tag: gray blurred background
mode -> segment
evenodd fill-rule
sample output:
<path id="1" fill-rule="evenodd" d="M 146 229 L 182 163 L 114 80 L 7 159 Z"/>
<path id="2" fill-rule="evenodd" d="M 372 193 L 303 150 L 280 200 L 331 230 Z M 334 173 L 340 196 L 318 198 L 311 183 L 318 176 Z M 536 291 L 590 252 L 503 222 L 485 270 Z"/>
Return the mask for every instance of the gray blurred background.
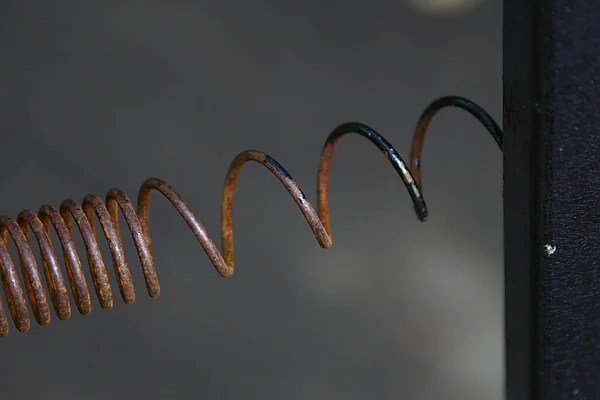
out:
<path id="1" fill-rule="evenodd" d="M 123 305 L 111 270 L 115 301 L 112 311 L 101 310 L 94 296 L 92 314 L 53 321 L 44 328 L 34 323 L 27 334 L 12 330 L 1 342 L 0 391 L 4 399 L 126 399 L 136 396 L 152 399 L 183 398 L 234 399 L 502 399 L 503 389 L 502 157 L 495 143 L 476 120 L 460 109 L 446 109 L 433 121 L 424 149 L 423 183 L 432 218 L 426 224 L 417 221 L 405 188 L 382 154 L 364 139 L 353 135 L 341 141 L 332 164 L 330 194 L 334 247 L 322 250 L 289 195 L 267 170 L 252 162 L 241 172 L 234 211 L 236 272 L 231 279 L 220 278 L 182 219 L 161 195 L 153 195 L 151 221 L 154 254 L 163 292 L 157 301 L 147 297 L 137 255 L 123 225 L 123 236 L 138 292 L 135 305 Z M 171 1 L 47 2 L 3 2 L 0 6 L 2 155 L 4 170 L 0 213 L 16 217 L 19 211 L 94 193 L 103 197 L 110 187 L 121 187 L 135 202 L 140 184 L 152 175 L 167 180 L 184 196 L 219 246 L 220 200 L 223 180 L 231 159 L 240 151 L 251 147 L 268 152 L 290 171 L 312 202 L 316 199 L 316 174 L 321 147 L 330 130 L 343 121 L 357 120 L 375 127 L 407 158 L 415 121 L 426 105 L 440 95 L 459 94 L 478 102 L 501 123 L 501 0 L 256 1 Z M 107 263 L 111 263 L 105 239 L 101 240 Z"/>

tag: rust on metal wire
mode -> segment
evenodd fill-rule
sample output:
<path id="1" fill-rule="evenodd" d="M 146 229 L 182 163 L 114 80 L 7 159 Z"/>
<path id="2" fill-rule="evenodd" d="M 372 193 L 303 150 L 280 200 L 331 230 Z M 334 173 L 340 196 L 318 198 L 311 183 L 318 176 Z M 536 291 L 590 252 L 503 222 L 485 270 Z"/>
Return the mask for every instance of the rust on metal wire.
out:
<path id="1" fill-rule="evenodd" d="M 328 202 L 328 193 L 329 171 L 330 162 L 337 144 L 342 137 L 350 133 L 356 133 L 368 139 L 381 151 L 382 151 L 398 173 L 403 181 L 414 204 L 416 215 L 422 221 L 426 221 L 428 217 L 428 213 L 425 201 L 421 193 L 418 183 L 402 158 L 393 147 L 385 138 L 372 128 L 364 124 L 356 122 L 350 122 L 339 125 L 329 136 L 323 148 L 319 167 L 318 182 L 318 202 L 319 216 L 325 227 L 328 233 L 331 233 L 330 228 Z"/>
<path id="2" fill-rule="evenodd" d="M 22 210 L 16 221 L 9 217 L 0 217 L 0 230 L 3 239 L 0 243 L 0 265 L 4 290 L 11 317 L 18 331 L 25 332 L 31 327 L 26 297 L 28 297 L 34 317 L 39 325 L 47 325 L 51 320 L 50 302 L 60 320 L 71 318 L 71 308 L 65 280 L 59 265 L 57 253 L 49 239 L 50 227 L 56 232 L 61 246 L 71 292 L 79 313 L 88 314 L 92 310 L 90 290 L 73 241 L 73 221 L 81 235 L 91 273 L 94 291 L 102 309 L 111 309 L 114 304 L 108 274 L 98 243 L 93 219 L 97 218 L 108 244 L 121 298 L 128 305 L 135 301 L 134 285 L 121 240 L 119 220 L 120 211 L 133 238 L 140 261 L 148 294 L 153 298 L 160 296 L 160 288 L 152 255 L 149 222 L 149 198 L 153 190 L 161 193 L 176 209 L 192 231 L 218 273 L 223 277 L 229 277 L 234 273 L 233 218 L 233 198 L 236 181 L 242 166 L 251 161 L 262 164 L 282 183 L 301 211 L 321 247 L 328 248 L 332 245 L 327 202 L 329 165 L 335 144 L 344 134 L 355 132 L 368 138 L 381 149 L 400 174 L 412 197 L 419 205 L 419 218 L 426 214 L 426 209 L 418 188 L 405 163 L 386 140 L 371 128 L 358 123 L 341 124 L 332 132 L 323 150 L 319 172 L 318 197 L 318 213 L 313 207 L 292 177 L 274 158 L 258 150 L 243 151 L 233 160 L 226 175 L 222 200 L 221 253 L 185 200 L 165 181 L 155 178 L 147 179 L 139 190 L 137 212 L 124 191 L 115 188 L 108 191 L 105 201 L 94 195 L 86 195 L 81 204 L 69 199 L 63 201 L 58 210 L 47 204 L 42 206 L 37 214 L 29 210 Z M 7 250 L 7 232 L 11 236 L 19 254 L 26 289 L 21 286 L 15 266 Z M 28 230 L 32 231 L 41 252 L 42 267 L 49 290 L 49 300 L 28 237 Z M 0 300 L 0 336 L 6 336 L 9 330 L 7 314 Z"/>
<path id="3" fill-rule="evenodd" d="M 218 273 L 223 277 L 229 277 L 234 273 L 233 218 L 233 198 L 235 186 L 241 168 L 249 161 L 257 162 L 270 171 L 283 185 L 299 208 L 321 247 L 329 248 L 332 244 L 328 202 L 328 190 L 330 165 L 335 148 L 341 138 L 350 133 L 356 133 L 368 139 L 384 154 L 400 176 L 413 202 L 417 217 L 422 221 L 427 220 L 428 210 L 420 188 L 420 158 L 425 131 L 432 116 L 442 107 L 453 105 L 465 108 L 483 122 L 501 145 L 502 133 L 489 116 L 477 106 L 465 99 L 450 96 L 432 103 L 420 119 L 413 142 L 411 158 L 414 167 L 410 169 L 390 143 L 371 127 L 357 122 L 344 123 L 335 128 L 328 137 L 322 150 L 318 172 L 317 195 L 317 212 L 292 177 L 275 159 L 262 151 L 248 150 L 239 153 L 231 163 L 225 179 L 222 198 L 221 252 L 216 246 L 186 201 L 166 182 L 157 178 L 147 179 L 140 187 L 136 210 L 126 194 L 120 189 L 114 188 L 109 190 L 104 201 L 96 195 L 86 195 L 81 204 L 69 199 L 63 200 L 58 210 L 49 204 L 42 205 L 37 214 L 29 210 L 21 211 L 16 220 L 7 216 L 0 216 L 0 275 L 9 313 L 17 330 L 23 333 L 30 328 L 29 303 L 37 323 L 42 326 L 49 324 L 51 319 L 50 303 L 60 320 L 70 319 L 71 307 L 66 282 L 60 267 L 56 250 L 49 238 L 51 226 L 56 233 L 60 243 L 70 289 L 78 312 L 84 315 L 92 311 L 90 288 L 86 280 L 81 261 L 73 241 L 73 221 L 82 238 L 91 274 L 94 291 L 101 307 L 109 310 L 114 304 L 107 269 L 98 245 L 93 218 L 97 218 L 108 244 L 121 298 L 127 305 L 135 302 L 135 291 L 130 269 L 123 249 L 119 219 L 120 211 L 132 236 L 141 265 L 148 295 L 153 298 L 160 296 L 160 288 L 152 254 L 149 224 L 149 198 L 153 190 L 161 193 L 176 209 L 192 231 Z M 21 284 L 16 268 L 7 248 L 9 234 L 17 249 L 25 288 Z M 47 294 L 29 239 L 30 230 L 40 250 L 44 276 L 49 289 Z M 4 303 L 0 300 L 0 338 L 9 333 L 9 322 Z"/>

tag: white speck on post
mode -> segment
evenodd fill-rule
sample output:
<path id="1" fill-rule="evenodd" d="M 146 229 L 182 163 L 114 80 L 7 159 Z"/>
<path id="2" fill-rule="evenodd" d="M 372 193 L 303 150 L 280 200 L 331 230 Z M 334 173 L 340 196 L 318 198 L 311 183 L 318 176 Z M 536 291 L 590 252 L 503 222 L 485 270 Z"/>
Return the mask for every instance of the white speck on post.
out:
<path id="1" fill-rule="evenodd" d="M 556 246 L 552 246 L 548 244 L 547 244 L 544 246 L 546 254 L 549 256 L 555 253 L 556 251 Z"/>

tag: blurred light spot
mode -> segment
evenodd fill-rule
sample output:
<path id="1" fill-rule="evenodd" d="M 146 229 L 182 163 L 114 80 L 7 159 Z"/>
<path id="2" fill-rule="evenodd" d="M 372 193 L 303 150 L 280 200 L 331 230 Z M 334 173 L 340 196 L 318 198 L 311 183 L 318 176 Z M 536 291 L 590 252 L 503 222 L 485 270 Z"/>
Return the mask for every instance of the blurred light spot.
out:
<path id="1" fill-rule="evenodd" d="M 482 0 L 406 0 L 409 5 L 410 6 L 417 11 L 431 15 L 437 15 L 448 14 L 455 15 L 465 13 L 472 10 L 477 6 L 481 4 Z"/>

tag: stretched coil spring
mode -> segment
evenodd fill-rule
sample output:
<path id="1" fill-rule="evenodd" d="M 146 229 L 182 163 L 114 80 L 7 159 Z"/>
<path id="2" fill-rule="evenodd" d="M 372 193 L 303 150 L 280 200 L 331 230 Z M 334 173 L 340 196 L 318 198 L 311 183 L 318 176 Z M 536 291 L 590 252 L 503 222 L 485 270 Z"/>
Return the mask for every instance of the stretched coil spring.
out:
<path id="1" fill-rule="evenodd" d="M 49 204 L 42 205 L 37 214 L 29 210 L 21 211 L 16 220 L 7 216 L 0 216 L 0 272 L 5 296 L 12 319 L 18 331 L 25 332 L 30 328 L 30 318 L 23 288 L 7 248 L 7 232 L 11 236 L 18 252 L 28 300 L 37 323 L 43 327 L 51 322 L 51 315 L 48 297 L 29 241 L 28 232 L 30 228 L 39 246 L 45 279 L 49 289 L 50 300 L 59 319 L 64 320 L 71 317 L 71 307 L 65 281 L 58 260 L 57 254 L 49 238 L 51 224 L 56 232 L 61 245 L 71 291 L 79 314 L 91 313 L 91 297 L 80 259 L 73 241 L 72 218 L 81 234 L 89 263 L 95 293 L 103 310 L 113 308 L 113 297 L 106 269 L 97 242 L 93 219 L 96 214 L 108 243 L 122 299 L 127 304 L 135 302 L 135 290 L 121 241 L 118 213 L 122 213 L 133 238 L 141 264 L 149 297 L 156 298 L 161 293 L 152 255 L 149 225 L 149 196 L 154 189 L 168 199 L 187 223 L 221 277 L 230 277 L 234 271 L 234 257 L 232 223 L 233 194 L 238 175 L 243 165 L 249 161 L 258 162 L 272 172 L 288 191 L 303 214 L 321 247 L 329 248 L 332 243 L 328 204 L 329 167 L 337 143 L 345 134 L 356 133 L 368 139 L 383 152 L 402 179 L 413 201 L 417 216 L 422 222 L 428 219 L 428 211 L 420 187 L 420 173 L 422 148 L 426 130 L 433 116 L 444 107 L 453 106 L 465 109 L 481 121 L 502 149 L 503 133 L 493 119 L 475 103 L 457 96 L 447 96 L 430 103 L 419 119 L 411 148 L 411 170 L 407 167 L 402 158 L 386 139 L 369 126 L 356 122 L 342 123 L 329 135 L 322 150 L 318 175 L 318 194 L 317 213 L 288 172 L 274 159 L 266 153 L 256 150 L 243 151 L 233 160 L 226 176 L 222 199 L 221 254 L 187 203 L 168 183 L 156 178 L 147 179 L 140 188 L 136 211 L 128 197 L 122 190 L 114 188 L 108 191 L 105 201 L 92 194 L 85 196 L 81 204 L 69 199 L 63 201 L 58 210 Z M 2 301 L 0 301 L 0 338 L 9 333 L 8 318 Z"/>

